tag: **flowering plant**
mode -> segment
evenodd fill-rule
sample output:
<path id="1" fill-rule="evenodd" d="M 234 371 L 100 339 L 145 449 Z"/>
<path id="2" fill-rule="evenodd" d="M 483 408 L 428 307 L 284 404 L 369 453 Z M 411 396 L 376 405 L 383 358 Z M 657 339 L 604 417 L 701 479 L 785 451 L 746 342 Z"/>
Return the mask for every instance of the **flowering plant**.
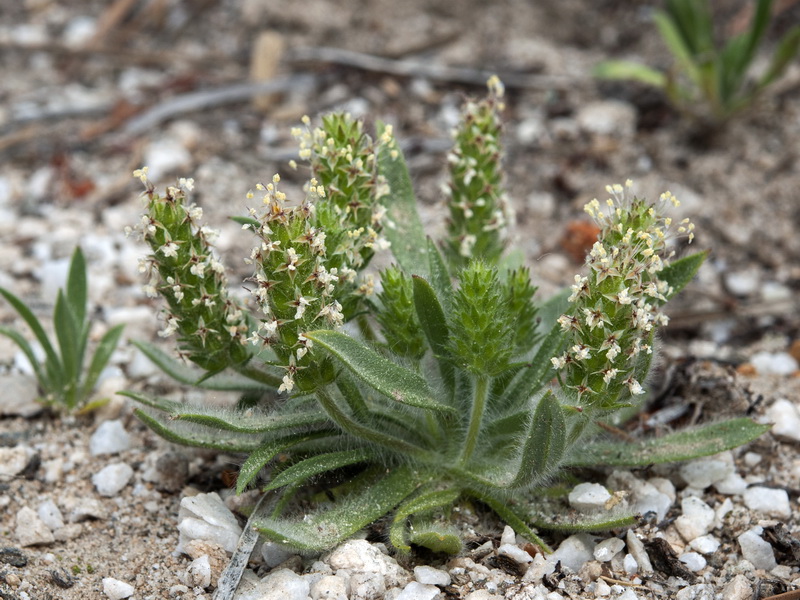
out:
<path id="1" fill-rule="evenodd" d="M 211 246 L 212 232 L 200 223 L 201 211 L 186 199 L 193 183 L 186 179 L 160 196 L 140 169 L 148 203 L 141 230 L 153 253 L 142 263 L 149 293 L 162 295 L 167 302 L 165 335 L 176 334 L 181 354 L 200 368 L 189 368 L 145 343 L 138 344 L 154 361 L 179 380 L 208 388 L 240 390 L 248 394 L 236 409 L 226 411 L 125 392 L 149 408 L 136 414 L 159 434 L 174 442 L 248 454 L 239 471 L 237 491 L 256 485 L 275 497 L 268 511 L 258 513 L 251 522 L 265 536 L 307 551 L 326 549 L 389 514 L 389 540 L 401 552 L 415 545 L 455 554 L 462 545 L 448 516 L 459 500 L 470 497 L 485 504 L 522 535 L 548 550 L 533 528 L 550 524 L 511 499 L 540 489 L 566 468 L 591 464 L 638 465 L 707 455 L 748 442 L 765 429 L 744 418 L 638 443 L 608 441 L 599 437 L 604 419 L 613 421 L 623 408 L 639 404 L 653 353 L 656 328 L 668 322 L 660 307 L 689 282 L 706 256 L 703 252 L 672 261 L 671 242 L 679 235 L 694 236 L 690 222 L 673 223 L 664 211 L 677 200 L 665 193 L 655 206 L 631 196 L 627 186 L 611 186 L 607 207 L 594 200 L 586 208 L 602 230 L 587 259 L 588 274 L 576 276 L 572 291 L 539 303 L 527 269 L 501 269 L 508 209 L 502 186 L 499 113 L 502 109 L 502 85 L 492 79 L 489 98 L 467 104 L 451 155 L 448 235 L 439 245 L 424 236 L 405 162 L 389 126 L 379 125 L 375 141 L 349 115 L 329 115 L 313 130 L 308 119 L 295 132 L 311 171 L 304 197 L 292 204 L 280 189 L 280 176 L 257 188 L 264 206 L 237 220 L 254 235 L 249 282 L 253 311 L 227 293 L 225 273 Z M 290 502 L 307 491 L 312 480 L 329 487 L 329 499 L 301 519 L 286 516 Z M 573 527 L 596 530 L 632 523 L 633 515 L 613 511 Z M 374 277 L 365 271 L 374 253 L 389 248 L 396 262 Z"/>

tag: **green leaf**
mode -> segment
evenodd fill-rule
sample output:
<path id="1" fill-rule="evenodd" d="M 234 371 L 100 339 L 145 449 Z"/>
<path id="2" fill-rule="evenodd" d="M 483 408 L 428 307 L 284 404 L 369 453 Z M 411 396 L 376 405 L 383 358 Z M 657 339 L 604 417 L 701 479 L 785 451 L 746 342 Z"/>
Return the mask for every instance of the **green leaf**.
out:
<path id="1" fill-rule="evenodd" d="M 559 464 L 563 457 L 566 446 L 566 425 L 562 409 L 560 404 L 552 392 L 547 392 L 539 401 L 532 417 L 528 434 L 520 454 L 520 463 L 518 472 L 512 481 L 506 486 L 511 488 L 530 487 L 536 484 L 551 473 Z"/>
<path id="2" fill-rule="evenodd" d="M 382 199 L 387 209 L 387 221 L 382 231 L 383 236 L 391 243 L 391 250 L 398 263 L 407 273 L 429 276 L 426 237 L 417 209 L 410 175 L 402 151 L 398 148 L 389 148 L 385 145 L 381 145 L 377 157 L 378 173 L 386 178 L 390 188 L 389 199 Z M 385 128 L 384 124 L 378 124 L 378 136 L 381 136 Z M 397 153 L 396 157 L 392 157 L 393 150 Z"/>
<path id="3" fill-rule="evenodd" d="M 249 434 L 263 433 L 298 427 L 305 427 L 324 424 L 329 422 L 325 414 L 318 410 L 310 410 L 292 411 L 285 414 L 276 413 L 266 414 L 250 410 L 244 411 L 235 411 L 188 404 L 161 398 L 147 396 L 136 392 L 125 390 L 117 393 L 147 406 L 168 413 L 170 422 L 181 421 L 198 424 L 213 429 Z"/>
<path id="4" fill-rule="evenodd" d="M 47 374 L 43 369 L 28 341 L 17 331 L 4 326 L 0 326 L 0 335 L 4 335 L 11 339 L 20 349 L 25 355 L 33 369 L 40 387 L 46 392 L 50 392 L 54 391 L 51 387 L 51 383 Z"/>
<path id="5" fill-rule="evenodd" d="M 546 553 L 550 554 L 554 551 L 534 532 L 516 512 L 506 498 L 499 498 L 489 493 L 473 489 L 466 492 L 471 496 L 486 504 L 508 525 L 517 533 L 525 537 L 538 546 Z"/>
<path id="6" fill-rule="evenodd" d="M 63 290 L 59 290 L 54 309 L 54 327 L 60 351 L 61 358 L 66 378 L 65 384 L 70 387 L 76 387 L 80 376 L 81 365 L 78 361 L 79 338 L 79 330 L 76 326 L 75 318 L 64 296 Z"/>
<path id="7" fill-rule="evenodd" d="M 86 318 L 87 296 L 87 285 L 86 262 L 80 247 L 76 247 L 71 260 L 66 286 L 66 300 L 74 316 L 77 323 L 83 324 Z"/>
<path id="8" fill-rule="evenodd" d="M 794 26 L 780 41 L 771 59 L 770 65 L 758 84 L 759 89 L 764 88 L 782 75 L 786 68 L 795 58 L 800 48 L 800 26 Z"/>
<path id="9" fill-rule="evenodd" d="M 260 227 L 261 223 L 256 219 L 250 217 L 240 216 L 230 216 L 229 219 L 241 225 L 248 225 L 254 228 Z"/>
<path id="10" fill-rule="evenodd" d="M 615 60 L 600 62 L 593 70 L 593 75 L 598 78 L 609 80 L 631 80 L 640 82 L 655 87 L 663 89 L 666 87 L 667 79 L 666 75 L 660 71 L 651 68 L 642 64 L 629 61 Z"/>
<path id="11" fill-rule="evenodd" d="M 316 475 L 347 466 L 365 462 L 376 459 L 376 455 L 367 448 L 358 448 L 358 449 L 322 454 L 303 460 L 289 467 L 273 478 L 263 491 L 270 491 L 284 486 L 302 482 Z"/>
<path id="12" fill-rule="evenodd" d="M 560 354 L 568 338 L 559 325 L 555 325 L 542 341 L 530 362 L 530 366 L 522 371 L 520 375 L 505 393 L 501 406 L 517 406 L 530 398 L 552 379 L 556 374 L 550 358 Z"/>
<path id="13" fill-rule="evenodd" d="M 659 272 L 658 278 L 664 281 L 673 288 L 672 292 L 667 298 L 672 298 L 678 293 L 692 280 L 707 257 L 710 251 L 706 250 L 690 255 L 681 258 L 671 263 Z"/>
<path id="14" fill-rule="evenodd" d="M 278 453 L 283 452 L 295 445 L 308 441 L 325 437 L 330 437 L 331 432 L 317 432 L 293 434 L 263 443 L 259 448 L 252 452 L 241 466 L 237 479 L 236 490 L 237 494 L 242 493 L 258 474 Z"/>
<path id="15" fill-rule="evenodd" d="M 664 13 L 659 12 L 654 15 L 655 24 L 662 38 L 671 52 L 685 72 L 698 88 L 702 88 L 702 79 L 700 70 L 694 59 L 693 52 L 688 45 L 684 37 L 671 17 Z"/>
<path id="16" fill-rule="evenodd" d="M 133 412 L 142 422 L 160 436 L 168 441 L 182 445 L 200 447 L 230 452 L 252 452 L 260 447 L 262 442 L 257 438 L 231 432 L 224 434 L 218 430 L 194 427 L 187 427 L 186 424 L 167 423 L 167 422 L 154 417 L 139 408 Z"/>
<path id="17" fill-rule="evenodd" d="M 456 555 L 460 553 L 462 549 L 462 543 L 457 530 L 454 526 L 431 522 L 425 523 L 415 523 L 411 528 L 408 535 L 410 544 L 418 546 L 424 547 L 435 553 L 443 553 L 451 555 Z"/>
<path id="18" fill-rule="evenodd" d="M 566 533 L 601 532 L 630 527 L 636 525 L 640 518 L 638 515 L 629 513 L 621 514 L 615 513 L 611 515 L 604 513 L 592 515 L 565 515 L 561 518 L 555 519 L 549 516 L 544 516 L 536 513 L 529 516 L 529 520 L 535 528 Z"/>
<path id="19" fill-rule="evenodd" d="M 447 389 L 451 395 L 455 393 L 456 386 L 455 369 L 453 365 L 449 360 L 450 354 L 447 347 L 449 334 L 444 312 L 433 289 L 429 283 L 419 276 L 413 276 L 414 303 L 420 324 L 431 348 L 437 359 L 440 372 Z"/>
<path id="20" fill-rule="evenodd" d="M 584 445 L 580 448 L 580 452 L 567 457 L 566 464 L 570 466 L 590 466 L 601 465 L 613 467 L 619 466 L 630 467 L 681 461 L 715 454 L 738 447 L 755 439 L 770 429 L 771 425 L 761 425 L 747 418 L 738 418 L 678 432 L 636 443 L 618 442 L 601 442 Z"/>
<path id="21" fill-rule="evenodd" d="M 188 365 L 168 355 L 152 344 L 142 341 L 132 341 L 131 343 L 143 353 L 152 362 L 168 375 L 180 383 L 196 386 L 202 389 L 224 391 L 263 392 L 267 387 L 264 382 L 236 374 L 217 374 L 210 378 L 203 380 L 206 372 Z"/>
<path id="22" fill-rule="evenodd" d="M 453 293 L 452 283 L 448 269 L 443 257 L 437 245 L 429 238 L 427 238 L 427 250 L 429 259 L 430 283 L 445 306 L 449 306 L 451 302 Z"/>
<path id="23" fill-rule="evenodd" d="M 552 296 L 540 305 L 537 314 L 540 320 L 539 328 L 539 332 L 549 332 L 556 324 L 559 317 L 568 311 L 571 304 L 568 299 L 573 291 L 569 288 L 564 288 Z"/>
<path id="24" fill-rule="evenodd" d="M 432 393 L 424 379 L 417 374 L 388 360 L 376 352 L 345 334 L 327 330 L 317 330 L 303 335 L 323 348 L 336 358 L 359 379 L 383 395 L 402 404 L 439 412 L 456 412 L 453 408 L 438 402 L 433 398 Z"/>
<path id="25" fill-rule="evenodd" d="M 390 543 L 401 552 L 409 552 L 412 548 L 405 542 L 406 520 L 412 515 L 452 506 L 461 494 L 461 490 L 454 488 L 441 490 L 429 491 L 418 494 L 400 505 L 395 513 L 390 530 Z M 460 539 L 458 543 L 460 549 Z"/>
<path id="26" fill-rule="evenodd" d="M 375 479 L 363 481 L 358 489 L 336 503 L 330 509 L 305 513 L 301 519 L 270 518 L 257 520 L 253 525 L 267 537 L 275 541 L 285 543 L 301 551 L 316 552 L 323 551 L 350 537 L 359 530 L 388 513 L 415 489 L 416 481 L 408 467 L 398 467 Z"/>
<path id="27" fill-rule="evenodd" d="M 85 374 L 81 389 L 81 395 L 82 399 L 86 399 L 92 391 L 98 378 L 110 359 L 119 342 L 120 337 L 124 329 L 124 324 L 120 324 L 112 328 L 105 333 L 95 351 L 89 366 Z"/>
<path id="28" fill-rule="evenodd" d="M 12 306 L 23 319 L 31 330 L 39 343 L 45 352 L 48 362 L 55 371 L 51 374 L 58 376 L 51 378 L 55 381 L 63 381 L 65 375 L 62 364 L 41 324 L 29 308 L 16 296 L 4 288 L 0 287 L 0 293 Z"/>

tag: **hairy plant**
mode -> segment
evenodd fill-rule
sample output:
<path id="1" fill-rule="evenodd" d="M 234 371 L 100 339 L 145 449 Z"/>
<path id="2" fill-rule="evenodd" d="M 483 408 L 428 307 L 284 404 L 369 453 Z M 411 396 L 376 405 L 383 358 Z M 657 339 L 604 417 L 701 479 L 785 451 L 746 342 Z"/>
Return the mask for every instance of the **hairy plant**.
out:
<path id="1" fill-rule="evenodd" d="M 636 80 L 663 90 L 669 99 L 678 109 L 719 124 L 751 105 L 761 92 L 780 77 L 800 50 L 800 26 L 793 27 L 779 40 L 766 69 L 756 77 L 752 75 L 752 66 L 770 24 L 772 0 L 756 0 L 748 29 L 719 45 L 716 40 L 715 25 L 709 0 L 668 0 L 664 10 L 656 12 L 654 20 L 662 39 L 673 56 L 674 64 L 670 71 L 664 72 L 639 63 L 624 61 L 606 61 L 597 66 L 596 75 L 601 78 Z"/>
<path id="2" fill-rule="evenodd" d="M 173 442 L 247 454 L 238 475 L 237 492 L 255 484 L 274 497 L 265 514 L 257 512 L 251 523 L 267 537 L 309 552 L 329 548 L 377 519 L 388 518 L 389 541 L 401 553 L 415 545 L 455 554 L 462 543 L 448 516 L 461 499 L 471 498 L 487 505 L 520 534 L 548 550 L 533 528 L 550 526 L 514 498 L 532 498 L 568 468 L 595 464 L 638 465 L 685 459 L 714 453 L 748 442 L 766 429 L 744 418 L 636 443 L 610 441 L 601 435 L 604 423 L 640 401 L 649 369 L 656 330 L 668 322 L 660 307 L 691 280 L 705 257 L 703 252 L 672 261 L 670 243 L 694 235 L 689 221 L 674 224 L 664 210 L 677 202 L 668 192 L 654 205 L 632 196 L 625 186 L 612 186 L 605 206 L 594 200 L 586 208 L 602 230 L 587 260 L 587 275 L 577 275 L 572 291 L 538 303 L 528 269 L 501 269 L 503 210 L 497 116 L 503 88 L 493 81 L 489 100 L 467 104 L 451 156 L 451 222 L 441 246 L 424 236 L 405 162 L 389 127 L 380 125 L 375 142 L 347 114 L 325 116 L 321 128 L 295 130 L 312 171 L 303 197 L 291 205 L 279 187 L 279 176 L 260 188 L 262 207 L 237 220 L 254 234 L 250 287 L 257 312 L 249 312 L 226 295 L 223 273 L 195 207 L 186 200 L 187 182 L 160 197 L 144 177 L 148 209 L 142 230 L 154 253 L 143 263 L 152 278 L 146 288 L 167 298 L 166 333 L 176 333 L 182 354 L 200 368 L 187 367 L 144 342 L 138 346 L 178 381 L 247 392 L 249 401 L 232 410 L 212 409 L 125 391 L 148 408 L 136 413 L 152 429 Z M 612 512 L 573 527 L 597 530 L 633 523 L 633 515 Z M 380 272 L 378 283 L 364 271 L 374 252 L 389 245 L 396 263 Z M 292 500 L 305 493 L 319 507 L 300 518 L 292 517 Z M 313 483 L 328 487 L 328 497 L 312 497 Z M 465 234 L 476 236 L 468 254 L 462 252 Z M 253 402 L 254 390 L 265 392 Z"/>
<path id="3" fill-rule="evenodd" d="M 40 359 L 33 346 L 20 332 L 8 327 L 0 326 L 0 334 L 9 337 L 22 351 L 31 365 L 36 376 L 42 403 L 69 411 L 85 408 L 99 377 L 117 346 L 124 327 L 120 325 L 111 328 L 101 338 L 87 367 L 85 363 L 92 323 L 87 314 L 87 286 L 86 263 L 83 253 L 78 246 L 72 255 L 65 289 L 59 289 L 54 309 L 53 320 L 55 332 L 55 342 L 51 341 L 40 321 L 23 301 L 5 288 L 0 287 L 0 293 L 12 306 L 30 329 L 44 354 L 44 358 Z"/>

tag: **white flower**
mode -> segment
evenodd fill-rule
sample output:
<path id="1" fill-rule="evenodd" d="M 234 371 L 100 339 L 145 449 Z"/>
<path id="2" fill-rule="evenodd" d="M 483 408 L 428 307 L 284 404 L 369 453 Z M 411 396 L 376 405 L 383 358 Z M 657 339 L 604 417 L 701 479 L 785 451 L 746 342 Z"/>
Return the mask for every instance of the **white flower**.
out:
<path id="1" fill-rule="evenodd" d="M 295 301 L 296 311 L 295 316 L 295 320 L 301 319 L 303 317 L 306 307 L 310 305 L 311 301 L 315 298 L 308 299 L 302 296 L 298 296 L 298 297 Z"/>
<path id="2" fill-rule="evenodd" d="M 551 357 L 551 362 L 556 369 L 563 369 L 566 364 L 566 357 L 567 356 L 563 355 L 559 357 Z"/>
<path id="3" fill-rule="evenodd" d="M 172 241 L 168 241 L 162 246 L 157 250 L 160 252 L 167 258 L 173 257 L 177 257 L 178 249 L 178 245 Z"/>
<path id="4" fill-rule="evenodd" d="M 285 374 L 282 379 L 282 383 L 279 387 L 279 392 L 287 392 L 287 393 L 292 391 L 294 386 L 294 381 L 290 374 Z"/>
<path id="5" fill-rule="evenodd" d="M 179 186 L 187 191 L 193 191 L 194 187 L 194 178 L 179 178 L 178 182 Z"/>
<path id="6" fill-rule="evenodd" d="M 645 393 L 644 389 L 638 381 L 631 376 L 626 379 L 624 383 L 628 386 L 631 395 L 640 395 Z"/>
<path id="7" fill-rule="evenodd" d="M 339 325 L 343 324 L 343 315 L 341 312 L 342 306 L 337 300 L 332 303 L 324 306 L 320 311 L 317 316 L 318 317 L 322 316 L 327 318 L 332 325 Z"/>
<path id="8" fill-rule="evenodd" d="M 572 347 L 572 351 L 576 360 L 587 360 L 590 356 L 590 348 L 583 344 L 577 344 Z"/>
<path id="9" fill-rule="evenodd" d="M 195 262 L 190 268 L 190 273 L 191 273 L 199 277 L 203 277 L 204 275 L 206 264 L 203 262 Z"/>
<path id="10" fill-rule="evenodd" d="M 170 317 L 167 321 L 165 329 L 159 331 L 158 334 L 161 337 L 168 337 L 174 334 L 178 329 L 178 322 L 176 317 Z"/>
<path id="11" fill-rule="evenodd" d="M 133 171 L 133 177 L 140 179 L 143 184 L 147 184 L 147 177 L 148 167 L 144 166 L 140 168 Z"/>

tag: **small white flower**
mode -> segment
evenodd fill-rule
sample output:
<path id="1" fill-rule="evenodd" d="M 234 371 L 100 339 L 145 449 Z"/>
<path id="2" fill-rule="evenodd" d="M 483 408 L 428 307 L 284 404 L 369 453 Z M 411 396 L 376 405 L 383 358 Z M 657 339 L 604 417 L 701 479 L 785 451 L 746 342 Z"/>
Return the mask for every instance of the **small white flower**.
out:
<path id="1" fill-rule="evenodd" d="M 176 317 L 170 317 L 167 321 L 165 329 L 159 331 L 158 334 L 161 337 L 169 337 L 175 333 L 178 329 L 178 322 Z"/>
<path id="2" fill-rule="evenodd" d="M 583 344 L 577 344 L 572 347 L 572 351 L 576 360 L 587 360 L 590 356 L 590 348 Z"/>
<path id="3" fill-rule="evenodd" d="M 190 268 L 190 273 L 191 273 L 199 277 L 204 277 L 205 270 L 206 264 L 205 262 L 195 262 Z"/>
<path id="4" fill-rule="evenodd" d="M 645 393 L 644 389 L 638 381 L 631 376 L 623 382 L 628 386 L 631 395 L 640 395 Z"/>
<path id="5" fill-rule="evenodd" d="M 178 245 L 172 241 L 168 241 L 162 246 L 157 251 L 161 252 L 166 258 L 177 257 L 178 249 Z"/>
<path id="6" fill-rule="evenodd" d="M 279 392 L 286 392 L 288 393 L 292 391 L 294 386 L 294 380 L 290 374 L 285 374 L 282 379 L 282 383 L 279 387 Z"/>
<path id="7" fill-rule="evenodd" d="M 551 362 L 556 369 L 563 369 L 566 364 L 566 357 L 567 356 L 563 355 L 559 357 L 551 357 Z"/>
<path id="8" fill-rule="evenodd" d="M 179 186 L 187 191 L 193 191 L 194 187 L 194 178 L 179 178 L 178 182 Z"/>

